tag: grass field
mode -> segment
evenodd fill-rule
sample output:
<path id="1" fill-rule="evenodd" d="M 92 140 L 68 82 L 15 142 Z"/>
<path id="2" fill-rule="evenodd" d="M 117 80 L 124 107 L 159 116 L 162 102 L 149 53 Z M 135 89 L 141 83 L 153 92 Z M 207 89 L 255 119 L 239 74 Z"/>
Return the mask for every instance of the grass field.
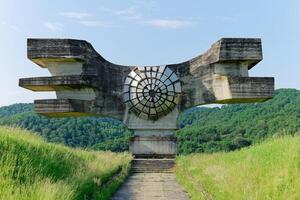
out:
<path id="1" fill-rule="evenodd" d="M 83 150 L 69 148 L 61 145 L 51 144 L 46 142 L 35 134 L 23 130 L 12 128 L 0 127 L 0 200 L 51 200 L 96 199 L 108 199 L 111 194 L 115 191 L 119 184 L 123 182 L 129 172 L 131 156 L 127 153 L 119 154 L 108 152 L 87 151 Z"/>
<path id="2" fill-rule="evenodd" d="M 176 175 L 179 182 L 183 185 L 193 200 L 203 199 L 230 200 L 293 200 L 300 199 L 300 136 L 287 136 L 282 138 L 273 139 L 254 146 L 237 151 L 228 153 L 202 154 L 194 154 L 187 156 L 181 156 L 177 158 L 176 171 Z"/>

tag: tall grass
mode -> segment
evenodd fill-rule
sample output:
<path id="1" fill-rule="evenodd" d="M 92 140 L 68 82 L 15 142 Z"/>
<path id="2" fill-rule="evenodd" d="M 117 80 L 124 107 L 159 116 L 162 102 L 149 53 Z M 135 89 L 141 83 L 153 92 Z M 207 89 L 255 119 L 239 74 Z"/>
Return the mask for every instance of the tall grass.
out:
<path id="1" fill-rule="evenodd" d="M 3 200 L 59 200 L 94 199 L 108 199 L 122 181 L 123 182 L 129 172 L 131 156 L 127 153 L 119 154 L 108 152 L 103 152 L 89 151 L 69 148 L 61 145 L 51 144 L 46 142 L 35 134 L 20 129 L 4 127 L 0 127 L 0 199 Z"/>
<path id="2" fill-rule="evenodd" d="M 200 199 L 235 200 L 289 200 L 293 200 L 300 199 L 300 136 L 287 136 L 270 140 L 252 147 L 246 148 L 239 151 L 228 153 L 200 154 L 195 154 L 187 156 L 182 156 L 178 157 L 175 171 L 177 178 L 184 186 L 190 195 L 192 200 Z"/>

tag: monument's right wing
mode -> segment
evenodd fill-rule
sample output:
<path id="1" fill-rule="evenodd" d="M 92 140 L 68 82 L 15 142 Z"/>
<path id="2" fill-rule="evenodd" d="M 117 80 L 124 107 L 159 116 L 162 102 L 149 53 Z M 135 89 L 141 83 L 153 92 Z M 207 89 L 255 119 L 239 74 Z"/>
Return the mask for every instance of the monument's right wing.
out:
<path id="1" fill-rule="evenodd" d="M 176 71 L 181 80 L 182 88 L 182 94 L 180 106 L 180 111 L 190 107 L 204 104 L 217 103 L 237 103 L 260 102 L 265 101 L 273 97 L 274 93 L 274 77 L 249 77 L 248 71 L 260 61 L 262 60 L 262 48 L 260 39 L 252 38 L 223 38 L 212 45 L 212 47 L 205 53 L 189 61 L 179 64 L 169 65 L 169 67 Z"/>

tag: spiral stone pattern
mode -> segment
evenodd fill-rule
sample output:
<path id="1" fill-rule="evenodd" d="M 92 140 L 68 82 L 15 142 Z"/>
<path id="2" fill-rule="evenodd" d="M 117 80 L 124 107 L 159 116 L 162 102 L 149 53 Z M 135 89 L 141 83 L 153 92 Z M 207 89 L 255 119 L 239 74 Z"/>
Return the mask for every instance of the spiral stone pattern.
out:
<path id="1" fill-rule="evenodd" d="M 128 75 L 125 81 L 123 94 L 124 100 L 130 111 L 140 118 L 148 120 L 156 120 L 172 111 L 176 106 L 179 100 L 179 95 L 181 92 L 181 87 L 180 82 L 176 74 L 169 68 L 165 66 L 160 66 L 158 67 L 138 67 L 131 71 Z"/>

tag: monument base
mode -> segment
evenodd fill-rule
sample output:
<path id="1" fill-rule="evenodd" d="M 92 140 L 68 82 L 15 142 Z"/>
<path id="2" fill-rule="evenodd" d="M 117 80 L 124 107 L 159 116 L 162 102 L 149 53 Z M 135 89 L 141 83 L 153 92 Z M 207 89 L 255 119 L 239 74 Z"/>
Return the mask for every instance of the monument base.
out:
<path id="1" fill-rule="evenodd" d="M 176 136 L 172 136 L 168 135 L 170 136 L 135 136 L 130 139 L 129 150 L 135 157 L 136 158 L 175 158 L 176 154 Z"/>

